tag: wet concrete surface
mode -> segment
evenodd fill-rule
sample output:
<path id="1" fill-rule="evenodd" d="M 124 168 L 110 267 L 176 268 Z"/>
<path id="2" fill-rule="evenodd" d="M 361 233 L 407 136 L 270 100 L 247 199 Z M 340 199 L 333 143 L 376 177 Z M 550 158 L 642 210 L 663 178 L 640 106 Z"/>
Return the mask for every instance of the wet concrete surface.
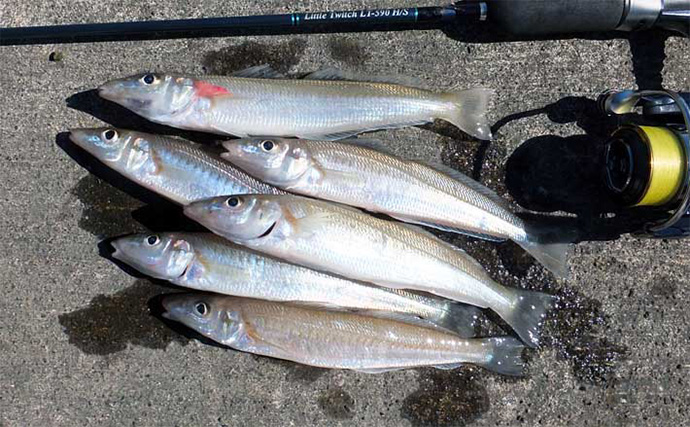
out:
<path id="1" fill-rule="evenodd" d="M 592 113 L 593 99 L 606 88 L 664 87 L 689 91 L 687 40 L 646 34 L 629 38 L 578 38 L 556 41 L 518 41 L 495 43 L 484 33 L 426 31 L 410 33 L 335 34 L 1 47 L 0 139 L 4 176 L 0 188 L 3 206 L 0 254 L 5 274 L 0 309 L 0 425 L 381 425 L 444 426 L 583 425 L 683 425 L 688 419 L 689 328 L 687 279 L 690 268 L 686 241 L 640 240 L 626 235 L 632 220 L 618 217 L 603 222 L 598 212 L 609 203 L 596 178 L 601 139 L 614 124 Z M 127 183 L 66 143 L 58 134 L 74 127 L 114 125 L 186 137 L 209 144 L 219 138 L 156 126 L 94 96 L 92 89 L 106 80 L 146 70 L 223 74 L 268 62 L 282 72 L 297 76 L 328 65 L 369 74 L 410 75 L 435 88 L 486 86 L 498 90 L 491 116 L 497 139 L 491 143 L 477 142 L 445 123 L 374 134 L 393 151 L 404 156 L 442 162 L 481 181 L 509 200 L 538 212 L 570 215 L 557 224 L 583 228 L 570 260 L 570 278 L 555 279 L 515 245 L 482 242 L 460 236 L 441 235 L 477 258 L 497 281 L 513 287 L 540 290 L 560 296 L 559 305 L 546 322 L 542 348 L 528 352 L 528 375 L 521 379 L 504 378 L 471 366 L 447 372 L 425 369 L 374 375 L 317 369 L 230 351 L 159 318 L 155 296 L 179 290 L 129 273 L 108 260 L 103 239 L 135 231 L 191 230 L 196 226 L 182 217 L 178 208 Z M 344 1 L 288 3 L 272 0 L 257 4 L 235 1 L 127 3 L 29 3 L 10 0 L 0 5 L 0 25 L 17 25 L 278 12 L 309 9 L 412 5 L 411 1 Z M 480 328 L 487 333 L 511 333 L 498 319 L 489 315 Z"/>

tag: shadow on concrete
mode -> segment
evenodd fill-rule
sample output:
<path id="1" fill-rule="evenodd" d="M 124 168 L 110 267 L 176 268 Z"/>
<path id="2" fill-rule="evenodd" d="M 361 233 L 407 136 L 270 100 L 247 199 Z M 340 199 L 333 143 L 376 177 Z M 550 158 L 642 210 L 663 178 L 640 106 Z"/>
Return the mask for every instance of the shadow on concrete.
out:
<path id="1" fill-rule="evenodd" d="M 511 121 L 544 113 L 554 123 L 574 123 L 583 130 L 584 134 L 565 137 L 554 135 L 543 135 L 525 141 L 513 152 L 506 164 L 506 188 L 519 205 L 534 212 L 567 212 L 575 215 L 567 217 L 558 217 L 529 214 L 520 215 L 529 221 L 575 231 L 575 241 L 592 240 L 613 240 L 624 234 L 640 230 L 648 222 L 662 218 L 659 211 L 652 209 L 623 209 L 606 187 L 604 175 L 605 167 L 605 150 L 608 137 L 623 121 L 634 122 L 638 116 L 608 116 L 598 111 L 596 101 L 581 97 L 567 97 L 545 107 L 508 116 L 493 125 L 495 132 Z"/>
<path id="2" fill-rule="evenodd" d="M 114 127 L 144 132 L 154 134 L 167 135 L 179 137 L 199 143 L 213 145 L 222 140 L 228 139 L 228 137 L 200 132 L 190 131 L 175 128 L 155 123 L 148 120 L 115 103 L 106 100 L 98 96 L 98 91 L 94 89 L 75 94 L 66 99 L 67 107 L 84 112 Z"/>
<path id="3" fill-rule="evenodd" d="M 180 206 L 151 191 L 144 188 L 123 176 L 102 163 L 98 159 L 79 147 L 70 140 L 68 133 L 59 133 L 56 138 L 56 143 L 75 161 L 92 174 L 80 180 L 73 192 L 85 206 L 85 214 L 79 224 L 84 229 L 101 238 L 138 230 L 137 223 L 152 231 L 206 231 L 203 227 L 184 216 Z M 130 229 L 122 229 L 122 225 L 130 224 Z"/>

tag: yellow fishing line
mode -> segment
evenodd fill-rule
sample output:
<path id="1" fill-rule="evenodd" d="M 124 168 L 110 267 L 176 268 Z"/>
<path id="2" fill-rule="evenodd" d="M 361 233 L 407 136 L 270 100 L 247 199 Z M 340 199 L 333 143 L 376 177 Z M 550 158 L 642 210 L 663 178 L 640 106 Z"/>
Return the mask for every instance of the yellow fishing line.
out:
<path id="1" fill-rule="evenodd" d="M 679 139 L 671 130 L 661 127 L 639 126 L 640 135 L 648 145 L 650 153 L 651 174 L 647 189 L 642 200 L 635 206 L 659 206 L 670 202 L 677 194 L 682 184 L 684 177 L 685 155 Z"/>

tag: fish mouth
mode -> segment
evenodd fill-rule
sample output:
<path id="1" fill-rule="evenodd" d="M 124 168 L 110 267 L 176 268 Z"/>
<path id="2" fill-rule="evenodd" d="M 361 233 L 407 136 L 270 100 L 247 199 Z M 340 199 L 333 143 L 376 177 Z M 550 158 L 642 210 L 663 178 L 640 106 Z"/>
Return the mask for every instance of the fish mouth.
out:
<path id="1" fill-rule="evenodd" d="M 190 261 L 185 267 L 181 274 L 176 278 L 179 279 L 180 279 L 186 276 L 190 269 L 192 264 L 192 261 Z"/>
<path id="2" fill-rule="evenodd" d="M 115 250 L 111 253 L 112 258 L 122 261 L 124 260 L 122 258 L 123 252 L 117 240 L 110 242 L 110 246 Z"/>
<path id="3" fill-rule="evenodd" d="M 168 305 L 168 301 L 164 298 L 161 303 L 163 310 L 160 314 L 163 318 L 170 320 L 175 320 L 172 314 L 171 313 L 170 308 Z"/>
<path id="4" fill-rule="evenodd" d="M 277 220 L 276 222 L 273 222 L 273 223 L 264 233 L 257 237 L 259 239 L 266 237 L 271 234 L 277 224 Z"/>
<path id="5" fill-rule="evenodd" d="M 193 202 L 183 207 L 183 213 L 188 217 L 198 222 L 203 224 L 201 220 L 203 218 L 203 214 L 206 212 L 205 205 L 199 203 Z"/>
<path id="6" fill-rule="evenodd" d="M 244 169 L 248 166 L 247 161 L 247 154 L 244 149 L 232 141 L 227 141 L 222 144 L 223 148 L 226 151 L 220 153 L 220 157 L 225 160 L 238 166 Z"/>
<path id="7" fill-rule="evenodd" d="M 70 128 L 68 138 L 69 136 L 70 141 L 77 145 L 81 147 L 82 147 L 86 144 L 84 142 L 87 136 L 85 131 L 82 129 L 71 129 Z"/>
<path id="8" fill-rule="evenodd" d="M 115 95 L 114 85 L 110 82 L 108 82 L 98 87 L 97 90 L 99 97 L 106 99 L 109 99 Z"/>
<path id="9" fill-rule="evenodd" d="M 166 294 L 162 299 L 160 304 L 163 310 L 160 314 L 163 318 L 175 321 L 176 319 L 173 313 L 174 307 L 170 307 L 172 303 L 173 305 L 179 295 L 175 294 Z"/>

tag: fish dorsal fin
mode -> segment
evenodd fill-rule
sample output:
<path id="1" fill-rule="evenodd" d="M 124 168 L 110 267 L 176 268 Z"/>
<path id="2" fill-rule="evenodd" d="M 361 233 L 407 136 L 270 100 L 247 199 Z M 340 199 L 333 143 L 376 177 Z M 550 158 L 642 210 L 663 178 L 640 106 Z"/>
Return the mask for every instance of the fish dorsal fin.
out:
<path id="1" fill-rule="evenodd" d="M 423 87 L 421 80 L 415 78 L 404 76 L 395 76 L 387 75 L 375 76 L 359 73 L 341 70 L 333 67 L 329 67 L 311 73 L 303 78 L 307 80 L 332 80 L 353 81 L 379 83 L 385 83 L 401 85 L 411 87 Z"/>
<path id="2" fill-rule="evenodd" d="M 497 203 L 502 207 L 512 211 L 509 202 L 481 183 L 456 170 L 445 165 L 434 162 L 419 160 L 414 160 L 421 163 L 462 183 L 473 190 L 489 198 L 493 201 Z"/>
<path id="3" fill-rule="evenodd" d="M 347 138 L 349 139 L 338 140 L 337 143 L 350 145 L 363 148 L 368 149 L 379 152 L 384 154 L 393 156 L 398 157 L 393 153 L 391 152 L 389 148 L 384 145 L 380 140 L 367 138 Z"/>
<path id="4" fill-rule="evenodd" d="M 267 64 L 260 65 L 251 67 L 231 73 L 233 77 L 252 78 L 284 78 L 285 76 L 277 71 Z"/>

